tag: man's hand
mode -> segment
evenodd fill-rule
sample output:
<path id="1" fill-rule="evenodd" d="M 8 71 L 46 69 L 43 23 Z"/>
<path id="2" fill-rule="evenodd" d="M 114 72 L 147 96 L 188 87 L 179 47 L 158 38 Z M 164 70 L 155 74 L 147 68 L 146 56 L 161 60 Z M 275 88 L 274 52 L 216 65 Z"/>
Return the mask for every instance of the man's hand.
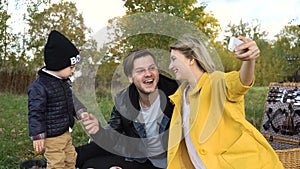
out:
<path id="1" fill-rule="evenodd" d="M 92 114 L 90 114 L 86 112 L 85 112 L 81 114 L 81 119 L 84 126 L 84 127 L 89 134 L 96 134 L 99 130 L 99 123 L 96 117 Z"/>

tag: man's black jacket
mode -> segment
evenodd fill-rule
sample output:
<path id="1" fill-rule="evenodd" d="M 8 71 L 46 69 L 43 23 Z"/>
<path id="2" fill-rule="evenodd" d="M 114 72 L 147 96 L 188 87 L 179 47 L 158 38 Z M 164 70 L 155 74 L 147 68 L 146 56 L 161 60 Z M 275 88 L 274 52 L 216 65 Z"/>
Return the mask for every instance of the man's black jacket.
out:
<path id="1" fill-rule="evenodd" d="M 138 123 L 136 119 L 139 114 L 140 109 L 139 100 L 139 94 L 135 85 L 131 84 L 128 88 L 124 89 L 115 96 L 115 105 L 112 111 L 110 120 L 108 121 L 108 125 L 104 128 L 100 128 L 100 131 L 94 135 L 91 136 L 97 144 L 108 151 L 112 152 L 119 155 L 127 157 L 140 158 L 146 157 L 146 148 L 143 143 L 141 133 L 137 132 L 137 128 L 141 127 L 145 124 Z M 179 83 L 176 81 L 165 76 L 160 74 L 159 79 L 158 86 L 160 98 L 160 107 L 164 114 L 163 120 L 165 124 L 162 123 L 164 131 L 161 132 L 163 140 L 163 146 L 166 150 L 168 139 L 168 131 L 173 111 L 174 105 L 170 101 L 169 96 L 173 94 L 177 90 Z"/>

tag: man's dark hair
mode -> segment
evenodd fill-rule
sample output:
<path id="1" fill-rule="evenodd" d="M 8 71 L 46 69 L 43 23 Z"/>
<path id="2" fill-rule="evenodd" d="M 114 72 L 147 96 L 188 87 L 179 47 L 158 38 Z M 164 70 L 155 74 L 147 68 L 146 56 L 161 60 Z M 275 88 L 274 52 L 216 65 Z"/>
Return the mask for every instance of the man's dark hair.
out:
<path id="1" fill-rule="evenodd" d="M 156 65 L 156 63 L 155 58 L 153 54 L 148 50 L 143 48 L 142 48 L 132 51 L 124 58 L 123 63 L 123 68 L 124 72 L 127 77 L 131 77 L 132 75 L 133 65 L 133 61 L 134 63 L 135 59 L 137 59 L 141 57 L 150 56 L 152 57 Z"/>

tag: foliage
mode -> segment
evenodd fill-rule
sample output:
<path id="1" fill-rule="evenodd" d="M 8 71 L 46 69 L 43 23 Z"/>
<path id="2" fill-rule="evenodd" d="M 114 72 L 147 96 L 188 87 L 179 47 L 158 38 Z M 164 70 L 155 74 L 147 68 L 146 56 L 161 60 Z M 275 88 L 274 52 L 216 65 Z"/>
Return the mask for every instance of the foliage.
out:
<path id="1" fill-rule="evenodd" d="M 276 57 L 273 53 L 274 49 L 273 51 L 272 45 L 263 40 L 257 40 L 257 44 L 260 48 L 261 54 L 260 52 L 260 57 L 257 59 L 256 64 L 256 68 L 255 72 L 256 80 L 257 85 L 264 86 L 268 85 L 271 82 L 283 82 L 286 75 L 285 66 L 286 68 L 287 64 L 286 60 L 280 57 Z"/>
<path id="2" fill-rule="evenodd" d="M 234 57 L 236 56 L 232 53 L 226 48 L 220 43 L 222 42 L 216 42 L 214 46 L 222 62 L 224 71 L 225 72 L 240 70 L 239 69 L 241 65 L 241 62 Z"/>
<path id="3" fill-rule="evenodd" d="M 26 93 L 28 86 L 36 76 L 36 70 L 43 66 L 43 49 L 47 39 L 46 39 L 51 30 L 55 29 L 61 32 L 71 40 L 79 50 L 83 46 L 86 41 L 86 37 L 85 33 L 90 33 L 89 29 L 84 24 L 83 17 L 77 10 L 75 3 L 62 1 L 56 4 L 52 4 L 49 0 L 33 0 L 29 1 L 17 1 L 22 5 L 26 5 L 28 13 L 24 14 L 24 19 L 28 25 L 23 33 L 12 34 L 7 31 L 9 25 L 5 25 L 7 20 L 10 16 L 7 15 L 7 9 L 3 9 L 7 4 L 5 0 L 5 4 L 0 3 L 0 13 L 3 18 L 0 25 L 0 33 L 4 33 L 0 41 L 0 76 L 2 81 L 1 84 L 1 91 L 16 93 Z M 22 84 L 20 84 L 20 79 L 23 79 Z M 17 85 L 10 85 L 15 84 Z"/>
<path id="4" fill-rule="evenodd" d="M 197 0 L 185 0 L 184 3 L 182 1 L 170 0 L 154 0 L 146 1 L 142 2 L 138 0 L 130 1 L 132 0 L 122 0 L 125 1 L 124 6 L 127 8 L 126 15 L 130 15 L 136 13 L 149 12 L 167 13 L 171 16 L 176 16 L 181 18 L 195 25 L 206 35 L 213 41 L 217 36 L 220 29 L 217 19 L 213 17 L 213 15 L 209 13 L 205 13 L 204 10 L 207 5 L 204 3 L 200 3 L 200 6 L 196 6 Z"/>
<path id="5" fill-rule="evenodd" d="M 256 81 L 255 79 L 257 85 L 262 86 L 268 85 L 271 82 L 281 82 L 285 80 L 287 73 L 286 68 L 289 67 L 287 60 L 283 57 L 281 57 L 285 54 L 281 51 L 275 52 L 277 51 L 276 47 L 277 43 L 275 44 L 275 48 L 271 43 L 263 39 L 266 37 L 267 33 L 266 31 L 261 30 L 261 25 L 255 20 L 251 23 L 244 23 L 241 18 L 239 25 L 232 24 L 228 24 L 224 41 L 224 47 L 227 47 L 230 36 L 237 36 L 241 35 L 255 40 L 260 49 L 260 57 L 256 61 L 256 71 L 255 69 Z M 238 70 L 240 66 L 241 62 L 237 59 L 233 59 L 234 55 L 230 53 L 231 57 L 231 60 L 228 56 L 228 50 L 226 54 L 221 55 L 223 62 L 225 66 L 225 70 Z M 291 41 L 286 41 L 289 42 Z"/>
<path id="6" fill-rule="evenodd" d="M 243 22 L 243 20 L 241 19 L 239 24 L 237 25 L 229 23 L 227 26 L 227 28 L 225 31 L 225 39 L 224 39 L 227 44 L 230 38 L 230 37 L 234 36 L 236 37 L 240 35 L 246 37 L 250 38 L 256 41 L 257 40 L 264 39 L 267 35 L 268 34 L 267 32 L 262 30 L 261 25 L 257 20 L 253 20 L 252 22 L 248 23 Z"/>
<path id="7" fill-rule="evenodd" d="M 109 95 L 109 84 L 114 77 L 115 72 L 113 72 L 123 58 L 130 50 L 142 47 L 148 48 L 158 56 L 159 63 L 159 67 L 165 67 L 169 64 L 167 59 L 163 60 L 162 58 L 168 58 L 168 46 L 178 37 L 184 33 L 193 33 L 200 30 L 211 42 L 217 51 L 222 61 L 225 72 L 239 69 L 241 64 L 240 60 L 234 59 L 234 55 L 226 49 L 229 37 L 232 36 L 242 35 L 254 39 L 260 48 L 261 53 L 256 65 L 256 85 L 266 85 L 273 80 L 278 82 L 292 80 L 290 76 L 299 70 L 299 53 L 300 49 L 299 34 L 299 25 L 286 25 L 273 41 L 264 40 L 268 32 L 262 30 L 260 23 L 256 19 L 249 23 L 245 22 L 241 19 L 239 24 L 235 25 L 230 23 L 225 28 L 226 32 L 224 41 L 214 41 L 220 30 L 220 26 L 217 20 L 212 13 L 206 13 L 205 11 L 207 4 L 199 2 L 195 0 L 178 1 L 174 0 L 149 0 L 145 1 L 133 0 L 123 0 L 125 8 L 127 8 L 126 15 L 122 17 L 113 18 L 109 21 L 107 38 L 108 42 L 104 46 L 99 47 L 95 39 L 85 36 L 91 32 L 84 24 L 83 15 L 79 13 L 76 7 L 75 1 L 65 0 L 61 0 L 57 3 L 53 4 L 50 0 L 34 0 L 26 1 L 16 0 L 19 5 L 25 5 L 27 8 L 27 12 L 23 14 L 26 25 L 24 28 L 24 32 L 12 33 L 12 29 L 8 23 L 11 17 L 7 11 L 8 6 L 11 1 L 4 0 L 0 0 L 0 14 L 1 18 L 0 25 L 0 77 L 2 81 L 0 84 L 0 91 L 16 93 L 26 93 L 26 88 L 36 75 L 36 70 L 43 65 L 43 47 L 45 44 L 48 33 L 53 29 L 57 29 L 66 35 L 81 50 L 82 60 L 82 64 L 77 67 L 83 66 L 86 70 L 84 76 L 88 76 L 93 75 L 97 81 L 97 88 L 104 87 L 96 93 L 103 95 Z M 97 72 L 104 67 L 112 72 L 109 73 Z M 82 83 L 90 82 L 82 79 Z M 19 83 L 22 78 L 22 84 Z"/>
<path id="8" fill-rule="evenodd" d="M 111 85 L 112 85 L 117 81 L 113 81 L 114 74 L 116 69 L 119 64 L 114 62 L 105 62 L 107 63 L 102 63 L 98 68 L 97 75 L 95 81 L 96 93 L 97 97 L 106 97 L 110 95 L 111 93 Z"/>
<path id="9" fill-rule="evenodd" d="M 8 1 L 6 0 L 0 0 L 0 19 L 1 17 L 0 24 L 0 71 L 1 71 L 5 68 L 6 71 L 12 72 L 12 65 L 16 65 L 19 59 L 16 54 L 17 50 L 10 50 L 12 49 L 16 49 L 17 46 L 16 37 L 11 31 L 10 25 L 8 25 L 8 20 L 9 20 L 11 16 L 9 15 L 7 11 L 8 5 Z"/>
<path id="10" fill-rule="evenodd" d="M 274 51 L 273 55 L 276 57 L 282 59 L 280 60 L 285 60 L 285 71 L 286 75 L 292 75 L 295 71 L 300 69 L 300 25 L 288 25 L 290 26 L 285 26 L 280 32 L 280 33 L 276 35 L 277 39 L 277 40 L 274 45 Z"/>
<path id="11" fill-rule="evenodd" d="M 84 21 L 82 15 L 77 10 L 75 3 L 71 2 L 63 2 L 63 1 L 57 4 L 52 4 L 49 8 L 39 11 L 40 4 L 33 4 L 28 8 L 29 16 L 27 19 L 29 27 L 28 35 L 31 40 L 28 42 L 28 46 L 27 50 L 33 52 L 33 56 L 31 64 L 34 64 L 33 68 L 41 67 L 43 64 L 43 49 L 48 36 L 51 30 L 57 30 L 64 34 L 69 39 L 74 43 L 77 48 L 83 46 L 86 41 L 85 36 L 86 31 L 88 31 L 86 26 L 84 25 Z"/>
<path id="12" fill-rule="evenodd" d="M 8 46 L 7 39 L 7 30 L 8 28 L 7 21 L 10 17 L 10 15 L 8 15 L 7 10 L 4 8 L 7 8 L 8 5 L 6 0 L 0 0 L 0 14 L 1 18 L 0 23 L 0 37 L 4 37 L 0 39 L 0 58 L 1 64 L 0 66 L 2 67 L 6 58 L 8 50 L 7 49 L 7 44 Z"/>
<path id="13" fill-rule="evenodd" d="M 183 1 L 168 0 L 160 1 L 162 0 L 140 1 L 135 0 L 133 1 L 124 0 L 124 5 L 127 9 L 125 18 L 115 18 L 110 21 L 112 24 L 110 28 L 113 32 L 114 36 L 119 37 L 115 39 L 119 41 L 118 45 L 112 46 L 113 47 L 111 51 L 118 52 L 112 54 L 116 56 L 122 56 L 122 53 L 126 53 L 132 49 L 140 48 L 142 47 L 168 50 L 168 45 L 174 41 L 173 37 L 167 36 L 164 34 L 160 34 L 163 26 L 170 31 L 175 31 L 180 32 L 176 29 L 181 29 L 176 22 L 177 20 L 167 21 L 166 18 L 171 17 L 176 17 L 187 22 L 187 23 L 192 24 L 210 38 L 211 42 L 213 42 L 219 31 L 219 25 L 217 20 L 210 14 L 204 12 L 206 5 L 201 3 L 199 7 L 194 5 L 198 2 L 195 0 L 189 0 L 182 2 Z M 130 31 L 135 28 L 135 34 L 128 37 L 129 33 L 125 31 Z M 133 15 L 145 14 L 138 18 Z M 140 31 L 146 29 L 149 28 L 149 31 Z M 144 32 L 139 34 L 139 31 Z M 168 24 L 161 22 L 168 22 Z M 114 23 L 119 22 L 118 25 Z"/>

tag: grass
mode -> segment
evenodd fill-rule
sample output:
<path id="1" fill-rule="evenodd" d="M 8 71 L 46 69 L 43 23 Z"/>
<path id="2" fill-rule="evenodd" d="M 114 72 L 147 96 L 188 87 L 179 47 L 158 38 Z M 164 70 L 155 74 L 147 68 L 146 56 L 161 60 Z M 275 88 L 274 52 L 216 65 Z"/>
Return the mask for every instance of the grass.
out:
<path id="1" fill-rule="evenodd" d="M 43 158 L 42 154 L 37 154 L 33 151 L 32 142 L 28 135 L 27 102 L 27 95 L 18 95 L 6 94 L 0 93 L 0 145 L 1 149 L 0 154 L 0 169 L 7 169 L 18 168 L 21 161 L 34 158 Z M 264 110 L 264 106 L 268 89 L 267 87 L 252 87 L 245 97 L 245 105 L 247 116 L 246 118 L 255 126 L 259 129 L 261 124 L 261 120 L 262 114 Z M 80 123 L 76 121 L 72 134 L 73 138 L 73 142 L 75 146 L 81 145 L 87 143 L 89 138 L 82 127 Z M 113 105 L 110 98 L 102 98 L 97 100 L 100 109 L 105 119 L 109 118 L 111 109 Z"/>
<path id="2" fill-rule="evenodd" d="M 0 148 L 1 146 L 0 159 L 0 168 L 17 168 L 16 164 L 21 160 L 33 155 L 33 152 L 29 150 L 33 147 L 30 145 L 31 141 L 26 137 L 28 132 L 27 127 L 27 107 L 26 109 L 27 102 L 25 96 L 15 96 L 8 94 L 0 94 L 0 133 L 1 141 Z"/>
<path id="3" fill-rule="evenodd" d="M 0 93 L 0 150 L 0 169 L 14 169 L 19 168 L 20 162 L 29 159 L 36 158 L 40 159 L 44 157 L 40 154 L 36 154 L 33 150 L 32 142 L 28 135 L 27 96 L 25 95 L 18 95 L 6 94 Z M 80 122 L 76 121 L 72 134 L 73 138 L 73 142 L 75 146 L 84 144 L 88 142 L 89 138 L 82 127 Z M 99 107 L 101 108 L 105 118 L 109 118 L 110 111 L 112 108 L 112 103 L 110 99 L 104 98 L 99 101 Z"/>
<path id="4" fill-rule="evenodd" d="M 269 88 L 267 87 L 252 87 L 245 96 L 245 103 L 246 119 L 250 122 L 259 130 L 260 130 L 262 119 L 263 114 L 267 96 Z"/>

